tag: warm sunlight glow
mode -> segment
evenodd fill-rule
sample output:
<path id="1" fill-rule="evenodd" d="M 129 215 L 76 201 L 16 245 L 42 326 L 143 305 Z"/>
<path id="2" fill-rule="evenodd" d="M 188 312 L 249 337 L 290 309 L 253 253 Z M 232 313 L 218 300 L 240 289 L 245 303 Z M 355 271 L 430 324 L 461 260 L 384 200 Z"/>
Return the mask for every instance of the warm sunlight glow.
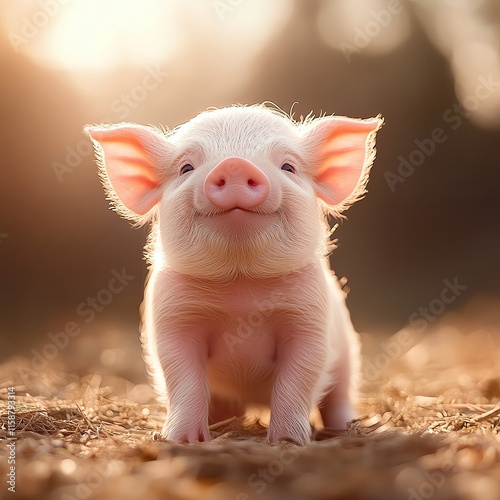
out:
<path id="1" fill-rule="evenodd" d="M 69 4 L 67 15 L 58 18 L 50 40 L 54 57 L 65 66 L 90 66 L 103 67 L 125 62 L 144 64 L 156 62 L 168 53 L 175 38 L 172 34 L 173 26 L 168 26 L 168 1 L 163 6 L 158 2 L 126 2 L 115 0 L 108 0 L 104 2 L 97 0 L 88 0 L 84 3 Z"/>
<path id="2" fill-rule="evenodd" d="M 335 2 L 325 2 L 321 4 L 317 19 L 319 32 L 325 43 L 333 48 L 342 52 L 347 62 L 351 61 L 361 54 L 368 55 L 380 55 L 395 49 L 410 35 L 409 9 L 403 3 L 380 0 L 339 0 Z"/>
<path id="3" fill-rule="evenodd" d="M 39 3 L 17 3 L 8 8 L 4 17 L 4 23 L 12 43 L 18 51 L 22 51 L 44 64 L 52 66 L 62 66 L 70 69 L 87 68 L 101 69 L 126 64 L 146 65 L 166 61 L 178 48 L 177 43 L 179 39 L 176 29 L 174 6 L 171 1 L 145 0 L 138 2 L 114 0 L 87 0 L 83 2 L 52 2 L 52 8 L 44 10 Z"/>
<path id="4" fill-rule="evenodd" d="M 31 58 L 42 65 L 72 71 L 76 85 L 83 81 L 89 89 L 88 75 L 106 75 L 118 66 L 136 66 L 144 68 L 158 65 L 175 67 L 179 77 L 188 78 L 192 74 L 202 80 L 205 73 L 219 73 L 226 92 L 241 85 L 251 77 L 254 67 L 252 63 L 285 26 L 293 11 L 293 3 L 289 0 L 254 0 L 250 1 L 236 0 L 205 1 L 193 0 L 145 0 L 141 1 L 121 0 L 47 0 L 43 2 L 27 0 L 2 4 L 0 20 L 14 50 Z M 189 49 L 194 45 L 200 47 L 194 58 Z"/>

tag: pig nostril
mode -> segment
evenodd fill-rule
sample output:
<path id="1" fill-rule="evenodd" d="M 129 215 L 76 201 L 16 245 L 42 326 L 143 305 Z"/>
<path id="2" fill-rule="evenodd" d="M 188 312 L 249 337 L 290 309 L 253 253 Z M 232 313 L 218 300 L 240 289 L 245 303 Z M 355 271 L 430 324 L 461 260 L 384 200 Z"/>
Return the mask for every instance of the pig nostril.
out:
<path id="1" fill-rule="evenodd" d="M 219 187 L 221 187 L 225 185 L 225 180 L 223 179 L 221 179 L 215 184 Z"/>
<path id="2" fill-rule="evenodd" d="M 248 185 L 251 187 L 253 187 L 257 186 L 257 181 L 256 183 L 253 179 L 249 179 L 248 181 Z"/>

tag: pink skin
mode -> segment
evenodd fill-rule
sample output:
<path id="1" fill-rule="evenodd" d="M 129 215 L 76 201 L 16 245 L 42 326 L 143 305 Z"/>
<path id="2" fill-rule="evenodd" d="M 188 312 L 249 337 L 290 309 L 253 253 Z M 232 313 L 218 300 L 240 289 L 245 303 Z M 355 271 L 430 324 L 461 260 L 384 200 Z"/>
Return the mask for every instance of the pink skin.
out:
<path id="1" fill-rule="evenodd" d="M 271 411 L 268 439 L 271 444 L 286 440 L 305 445 L 310 439 L 310 411 L 319 405 L 325 427 L 341 429 L 355 416 L 356 377 L 359 371 L 359 346 L 340 287 L 328 266 L 328 229 L 325 214 L 338 215 L 363 195 L 374 154 L 375 134 L 382 124 L 382 119 L 356 120 L 343 117 L 326 117 L 299 124 L 262 106 L 227 108 L 204 113 L 168 134 L 143 126 L 128 124 L 87 128 L 100 159 L 105 186 L 119 213 L 139 223 L 153 222 L 147 254 L 152 266 L 145 293 L 142 340 L 145 360 L 154 385 L 167 408 L 167 418 L 161 434 L 167 440 L 190 443 L 210 440 L 208 424 L 244 412 L 247 405 L 270 405 Z"/>

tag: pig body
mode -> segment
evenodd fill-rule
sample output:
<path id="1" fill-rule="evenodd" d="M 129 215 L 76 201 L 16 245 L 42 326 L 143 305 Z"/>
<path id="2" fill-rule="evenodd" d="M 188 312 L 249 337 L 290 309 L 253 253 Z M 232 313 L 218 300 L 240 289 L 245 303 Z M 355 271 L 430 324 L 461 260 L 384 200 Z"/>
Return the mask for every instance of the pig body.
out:
<path id="1" fill-rule="evenodd" d="M 132 124 L 88 128 L 101 161 L 104 182 L 119 212 L 140 223 L 152 220 L 152 230 L 148 252 L 151 268 L 144 299 L 142 340 L 145 359 L 155 387 L 167 405 L 167 418 L 161 435 L 168 440 L 192 442 L 209 440 L 208 423 L 244 413 L 249 404 L 270 405 L 271 411 L 268 440 L 272 443 L 287 439 L 303 445 L 310 440 L 309 412 L 319 404 L 325 427 L 342 428 L 355 416 L 355 383 L 359 369 L 359 345 L 345 303 L 345 297 L 329 267 L 327 256 L 330 246 L 326 213 L 338 214 L 363 195 L 374 153 L 375 134 L 382 124 L 382 119 L 356 120 L 340 117 L 326 117 L 297 124 L 286 116 L 261 106 L 247 107 L 239 106 L 206 112 L 168 133 Z"/>

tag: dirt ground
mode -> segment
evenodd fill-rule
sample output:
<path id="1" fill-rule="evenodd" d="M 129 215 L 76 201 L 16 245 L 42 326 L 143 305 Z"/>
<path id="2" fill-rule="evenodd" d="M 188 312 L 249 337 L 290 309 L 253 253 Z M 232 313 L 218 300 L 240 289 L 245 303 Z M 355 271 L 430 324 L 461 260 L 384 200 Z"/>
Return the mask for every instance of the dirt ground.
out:
<path id="1" fill-rule="evenodd" d="M 57 365 L 35 372 L 30 358 L 13 357 L 0 366 L 0 438 L 1 498 L 63 500 L 86 499 L 94 500 L 205 499 L 215 500 L 282 499 L 293 500 L 340 499 L 386 500 L 457 499 L 500 500 L 500 303 L 486 300 L 471 303 L 461 312 L 439 318 L 420 331 L 405 330 L 389 338 L 363 335 L 364 368 L 358 420 L 352 422 L 342 436 L 315 427 L 313 443 L 303 448 L 288 444 L 273 447 L 265 443 L 267 413 L 249 412 L 247 419 L 234 419 L 211 426 L 212 442 L 190 445 L 172 444 L 155 440 L 166 414 L 146 383 L 134 383 L 99 366 L 78 375 L 71 365 Z M 16 492 L 8 491 L 10 478 Z M 7 476 L 13 466 L 15 475 Z"/>

